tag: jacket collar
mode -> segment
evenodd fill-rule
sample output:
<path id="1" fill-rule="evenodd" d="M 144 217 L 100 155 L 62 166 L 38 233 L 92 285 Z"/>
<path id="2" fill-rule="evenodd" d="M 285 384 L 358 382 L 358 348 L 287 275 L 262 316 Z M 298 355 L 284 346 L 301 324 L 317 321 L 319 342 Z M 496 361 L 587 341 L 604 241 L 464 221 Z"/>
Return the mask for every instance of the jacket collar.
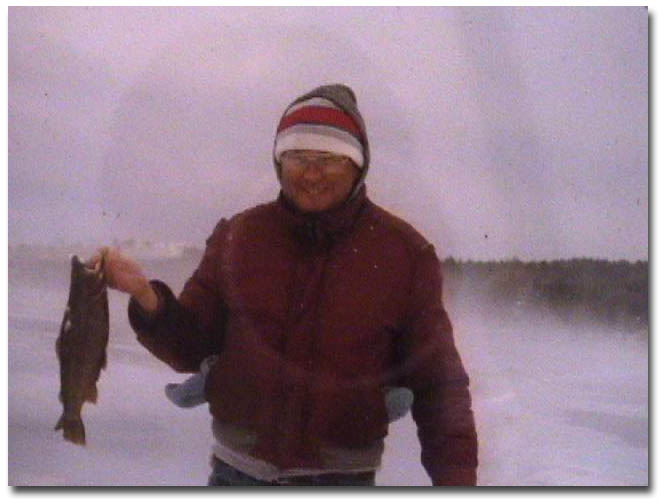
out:
<path id="1" fill-rule="evenodd" d="M 328 246 L 338 238 L 351 230 L 367 201 L 366 192 L 366 186 L 363 184 L 356 194 L 339 207 L 329 211 L 318 213 L 304 213 L 299 210 L 280 192 L 277 202 L 285 220 L 299 239 L 311 245 L 318 246 Z"/>

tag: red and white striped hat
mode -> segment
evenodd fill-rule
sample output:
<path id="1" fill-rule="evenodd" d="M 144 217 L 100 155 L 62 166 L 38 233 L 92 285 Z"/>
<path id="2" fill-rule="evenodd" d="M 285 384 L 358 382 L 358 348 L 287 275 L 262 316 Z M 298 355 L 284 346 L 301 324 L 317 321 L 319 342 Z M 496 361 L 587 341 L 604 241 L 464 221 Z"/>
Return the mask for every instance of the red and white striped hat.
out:
<path id="1" fill-rule="evenodd" d="M 279 163 L 281 153 L 290 150 L 313 150 L 324 151 L 346 156 L 353 160 L 359 168 L 365 168 L 368 161 L 368 149 L 364 124 L 357 108 L 352 90 L 344 85 L 332 85 L 320 87 L 295 101 L 286 109 L 278 125 L 274 149 L 275 163 Z M 331 99 L 340 95 L 341 99 Z"/>

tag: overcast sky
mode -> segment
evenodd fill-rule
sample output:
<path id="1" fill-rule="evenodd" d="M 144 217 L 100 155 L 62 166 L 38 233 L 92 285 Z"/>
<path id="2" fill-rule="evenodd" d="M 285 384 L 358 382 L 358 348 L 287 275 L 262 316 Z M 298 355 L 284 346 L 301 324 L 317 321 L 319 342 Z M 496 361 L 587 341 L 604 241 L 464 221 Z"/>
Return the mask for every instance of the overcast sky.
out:
<path id="1" fill-rule="evenodd" d="M 440 257 L 548 259 L 580 256 L 632 260 L 648 258 L 648 12 L 641 7 L 467 8 L 18 8 L 9 8 L 8 39 L 9 132 L 8 139 L 8 243 L 110 243 L 115 239 L 181 241 L 201 247 L 218 219 L 276 197 L 279 188 L 270 157 L 275 127 L 286 105 L 297 96 L 324 82 L 344 82 L 354 89 L 368 129 L 373 159 L 366 185 L 371 199 L 409 221 L 435 244 Z"/>

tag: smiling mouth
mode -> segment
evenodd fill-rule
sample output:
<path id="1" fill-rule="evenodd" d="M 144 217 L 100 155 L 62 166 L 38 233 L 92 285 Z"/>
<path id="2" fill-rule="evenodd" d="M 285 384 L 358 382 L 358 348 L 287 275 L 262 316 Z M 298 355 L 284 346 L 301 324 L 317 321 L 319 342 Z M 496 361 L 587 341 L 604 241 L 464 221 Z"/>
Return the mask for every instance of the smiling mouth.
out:
<path id="1" fill-rule="evenodd" d="M 326 188 L 320 187 L 314 187 L 312 188 L 302 188 L 302 192 L 312 195 L 319 195 L 325 192 L 326 192 Z"/>

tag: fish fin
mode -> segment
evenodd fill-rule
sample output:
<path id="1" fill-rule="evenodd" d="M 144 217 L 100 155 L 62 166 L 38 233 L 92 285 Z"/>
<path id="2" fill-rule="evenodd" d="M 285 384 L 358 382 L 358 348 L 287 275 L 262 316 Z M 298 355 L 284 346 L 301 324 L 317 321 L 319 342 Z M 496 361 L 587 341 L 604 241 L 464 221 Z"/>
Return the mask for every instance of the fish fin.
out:
<path id="1" fill-rule="evenodd" d="M 55 430 L 63 430 L 63 438 L 75 444 L 84 446 L 86 443 L 84 425 L 81 418 L 68 418 L 63 414 L 60 418 L 55 427 Z"/>
<path id="2" fill-rule="evenodd" d="M 89 389 L 86 398 L 86 400 L 95 404 L 96 404 L 98 397 L 98 391 L 96 385 L 97 384 L 92 384 Z"/>
<path id="3" fill-rule="evenodd" d="M 56 353 L 59 359 L 61 357 L 62 345 L 62 341 L 64 334 L 70 330 L 72 325 L 71 320 L 70 313 L 69 315 L 70 309 L 68 304 L 62 320 L 59 334 L 56 340 Z"/>

